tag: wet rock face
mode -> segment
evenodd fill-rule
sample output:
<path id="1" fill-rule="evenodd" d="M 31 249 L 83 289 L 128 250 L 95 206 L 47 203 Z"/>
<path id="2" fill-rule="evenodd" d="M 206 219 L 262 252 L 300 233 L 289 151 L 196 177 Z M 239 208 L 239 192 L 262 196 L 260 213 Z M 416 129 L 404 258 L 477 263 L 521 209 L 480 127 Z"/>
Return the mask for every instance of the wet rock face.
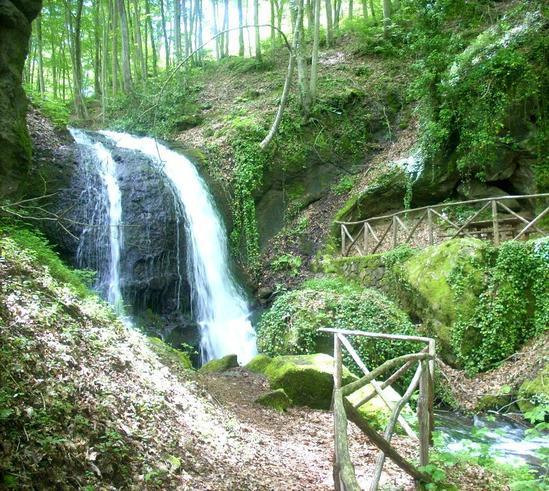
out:
<path id="1" fill-rule="evenodd" d="M 19 1 L 13 0 L 2 0 L 0 4 L 0 148 L 2 148 L 2 159 L 0 159 L 0 196 L 7 196 L 12 195 L 20 191 L 23 181 L 29 170 L 31 159 L 31 143 L 26 127 L 25 116 L 27 108 L 27 100 L 21 85 L 22 81 L 22 72 L 28 48 L 32 20 L 38 15 L 42 5 L 42 1 L 30 0 Z"/>
<path id="2" fill-rule="evenodd" d="M 122 288 L 125 301 L 131 305 L 133 311 L 137 313 L 149 308 L 160 314 L 165 314 L 180 309 L 186 311 L 190 309 L 190 291 L 186 276 L 185 230 L 182 210 L 175 211 L 179 205 L 168 183 L 157 168 L 142 153 L 119 149 L 115 149 L 112 154 L 117 164 L 118 180 L 122 195 L 123 221 L 126 225 L 123 231 L 124 243 L 120 266 L 122 274 Z"/>

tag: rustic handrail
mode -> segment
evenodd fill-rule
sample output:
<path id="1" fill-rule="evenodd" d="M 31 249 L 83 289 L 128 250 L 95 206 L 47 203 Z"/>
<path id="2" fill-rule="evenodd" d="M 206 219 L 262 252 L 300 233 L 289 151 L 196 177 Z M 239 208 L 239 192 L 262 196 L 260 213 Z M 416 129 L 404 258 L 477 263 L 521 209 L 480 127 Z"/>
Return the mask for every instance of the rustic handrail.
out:
<path id="1" fill-rule="evenodd" d="M 336 224 L 355 225 L 376 220 L 391 218 L 394 216 L 430 209 L 445 208 L 452 206 L 485 202 L 495 200 L 505 200 L 512 199 L 516 200 L 525 199 L 542 198 L 549 197 L 549 193 L 537 193 L 539 194 L 525 195 L 519 195 L 515 196 L 511 195 L 498 197 L 481 198 L 479 199 L 462 201 L 447 203 L 442 203 L 411 209 L 406 209 L 387 215 L 378 216 L 358 221 L 351 222 L 335 221 Z"/>
<path id="2" fill-rule="evenodd" d="M 504 240 L 516 240 L 529 237 L 533 232 L 548 236 L 549 232 L 539 227 L 540 220 L 549 212 L 549 205 L 536 215 L 528 219 L 512 210 L 504 201 L 542 198 L 549 198 L 549 192 L 529 195 L 506 196 L 437 204 L 418 208 L 401 210 L 391 214 L 378 216 L 355 222 L 336 221 L 341 230 L 341 255 L 346 256 L 354 254 L 363 255 L 374 254 L 380 250 L 389 250 L 400 244 L 409 244 L 413 238 L 414 245 L 432 245 L 446 239 L 460 236 L 490 238 L 497 247 Z M 483 205 L 462 223 L 457 223 L 441 211 L 465 204 L 478 204 Z M 475 221 L 487 208 L 492 219 Z M 424 223 L 422 229 L 417 228 Z M 376 229 L 380 235 L 376 235 Z"/>
<path id="3" fill-rule="evenodd" d="M 389 457 L 393 462 L 408 474 L 413 477 L 417 484 L 430 481 L 430 477 L 404 458 L 390 443 L 396 422 L 401 420 L 400 414 L 419 384 L 420 391 L 417 410 L 419 434 L 419 458 L 421 467 L 429 463 L 429 452 L 433 423 L 433 396 L 435 341 L 427 337 L 327 328 L 321 328 L 322 332 L 334 335 L 334 389 L 333 402 L 334 424 L 334 483 L 336 491 L 359 491 L 359 487 L 349 452 L 347 428 L 349 420 L 353 421 L 380 450 L 370 488 L 373 491 L 377 489 L 385 458 Z M 360 413 L 358 409 L 365 401 L 361 401 L 354 406 L 346 397 L 368 384 L 372 384 L 378 393 L 391 382 L 398 378 L 415 363 L 419 364 L 411 383 L 401 398 L 391 409 L 392 413 L 383 435 L 379 434 Z M 381 365 L 370 371 L 359 357 L 346 336 L 361 336 L 376 339 L 388 339 L 423 343 L 428 345 L 419 352 L 403 355 L 386 361 Z M 342 347 L 345 347 L 364 373 L 363 377 L 342 387 Z M 380 385 L 375 379 L 400 365 L 402 365 Z"/>

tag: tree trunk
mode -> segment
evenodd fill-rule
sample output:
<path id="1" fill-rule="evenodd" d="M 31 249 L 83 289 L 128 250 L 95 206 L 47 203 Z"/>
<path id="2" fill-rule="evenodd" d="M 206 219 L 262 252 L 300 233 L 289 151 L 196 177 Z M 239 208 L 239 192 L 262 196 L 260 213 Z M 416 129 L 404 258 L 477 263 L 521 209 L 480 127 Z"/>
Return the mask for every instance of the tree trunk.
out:
<path id="1" fill-rule="evenodd" d="M 146 22 L 148 26 L 148 30 L 150 34 L 151 52 L 153 73 L 156 77 L 158 68 L 157 66 L 158 62 L 157 58 L 157 54 L 155 42 L 154 31 L 150 13 L 150 4 L 149 0 L 146 0 L 145 4 L 147 21 Z M 147 39 L 146 42 L 147 45 Z"/>
<path id="2" fill-rule="evenodd" d="M 262 57 L 261 52 L 260 38 L 259 17 L 259 0 L 254 0 L 254 14 L 255 36 L 255 57 L 258 62 L 261 62 Z"/>
<path id="3" fill-rule="evenodd" d="M 38 61 L 38 85 L 41 96 L 44 96 L 45 92 L 44 63 L 43 60 L 43 48 L 42 25 L 42 15 L 38 15 L 36 23 L 37 31 L 37 37 L 38 45 L 37 43 Z"/>
<path id="4" fill-rule="evenodd" d="M 147 79 L 147 71 L 145 59 L 144 54 L 143 43 L 143 39 L 141 31 L 141 14 L 139 2 L 138 0 L 134 0 L 135 31 L 135 37 L 136 45 L 137 57 L 139 61 L 139 67 L 140 77 L 144 83 Z"/>
<path id="5" fill-rule="evenodd" d="M 129 40 L 128 19 L 124 0 L 116 0 L 119 20 L 120 22 L 122 38 L 122 74 L 123 90 L 127 93 L 132 91 L 132 84 L 130 60 L 130 45 Z"/>
<path id="6" fill-rule="evenodd" d="M 333 36 L 332 13 L 332 7 L 331 0 L 325 0 L 326 20 L 326 43 L 328 47 L 333 46 Z"/>
<path id="7" fill-rule="evenodd" d="M 354 5 L 353 4 L 353 0 L 349 0 L 349 13 L 348 15 L 349 19 L 353 20 L 353 9 Z"/>
<path id="8" fill-rule="evenodd" d="M 270 130 L 264 139 L 260 144 L 260 148 L 264 150 L 268 147 L 276 134 L 280 125 L 286 105 L 287 105 L 288 98 L 295 65 L 295 58 L 294 54 L 297 46 L 296 42 L 297 40 L 297 34 L 294 27 L 294 35 L 293 48 L 290 52 L 287 73 L 281 98 L 277 113 Z M 298 25 L 303 19 L 299 19 L 299 13 L 294 25 Z"/>
<path id="9" fill-rule="evenodd" d="M 230 1 L 226 0 L 224 2 L 224 16 L 223 27 L 224 31 L 227 31 L 229 28 L 229 2 Z M 229 33 L 230 32 L 225 32 L 224 36 L 224 51 L 223 56 L 228 58 L 229 54 Z"/>
<path id="10" fill-rule="evenodd" d="M 368 9 L 367 0 L 362 0 L 362 13 L 363 17 L 365 20 L 368 19 Z"/>
<path id="11" fill-rule="evenodd" d="M 174 0 L 173 4 L 174 6 L 174 15 L 173 19 L 174 29 L 174 39 L 175 45 L 174 49 L 175 53 L 175 59 L 177 63 L 181 58 L 181 7 L 180 0 Z"/>
<path id="12" fill-rule="evenodd" d="M 243 27 L 243 9 L 242 0 L 237 0 L 238 17 L 239 27 L 239 56 L 243 57 L 245 54 L 244 33 Z"/>
<path id="13" fill-rule="evenodd" d="M 162 27 L 164 40 L 165 58 L 165 68 L 168 69 L 170 65 L 170 45 L 168 36 L 164 4 L 164 0 L 160 0 L 160 4 L 161 20 Z"/>
<path id="14" fill-rule="evenodd" d="M 383 0 L 383 23 L 384 35 L 387 36 L 388 34 L 388 30 L 390 26 L 391 22 L 391 0 Z"/>
<path id="15" fill-rule="evenodd" d="M 313 42 L 311 62 L 310 81 L 310 89 L 311 107 L 315 104 L 317 95 L 318 62 L 320 34 L 320 8 L 321 4 L 320 0 L 314 0 L 314 14 L 315 12 L 313 28 Z"/>
<path id="16" fill-rule="evenodd" d="M 310 87 L 308 77 L 305 56 L 304 29 L 304 0 L 297 0 L 296 4 L 298 9 L 295 28 L 296 42 L 296 58 L 298 74 L 298 82 L 300 95 L 301 111 L 305 121 L 310 117 L 311 104 Z"/>

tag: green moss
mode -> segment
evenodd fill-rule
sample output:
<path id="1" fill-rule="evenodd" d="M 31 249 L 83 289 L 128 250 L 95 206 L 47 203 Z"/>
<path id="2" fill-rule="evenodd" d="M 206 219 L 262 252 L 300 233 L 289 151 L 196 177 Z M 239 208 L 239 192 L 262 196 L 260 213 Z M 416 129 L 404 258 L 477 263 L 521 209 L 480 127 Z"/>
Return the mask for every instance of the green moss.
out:
<path id="1" fill-rule="evenodd" d="M 94 278 L 94 273 L 90 271 L 72 269 L 62 261 L 51 245 L 40 231 L 30 228 L 23 224 L 17 225 L 0 221 L 0 250 L 2 254 L 6 254 L 8 250 L 14 250 L 14 245 L 21 250 L 31 258 L 47 268 L 52 277 L 61 282 L 70 285 L 79 296 L 83 298 L 92 294 L 89 288 Z"/>
<path id="2" fill-rule="evenodd" d="M 545 363 L 544 369 L 540 370 L 535 378 L 525 381 L 519 389 L 518 405 L 522 412 L 531 411 L 536 405 L 549 405 L 549 363 Z"/>
<path id="3" fill-rule="evenodd" d="M 231 354 L 219 359 L 212 360 L 201 367 L 199 370 L 200 373 L 211 373 L 222 372 L 239 366 L 238 364 L 237 355 Z"/>
<path id="4" fill-rule="evenodd" d="M 291 400 L 283 389 L 280 388 L 268 393 L 261 396 L 255 400 L 255 402 L 264 406 L 272 408 L 278 411 L 284 411 L 288 409 L 292 404 Z"/>
<path id="5" fill-rule="evenodd" d="M 170 363 L 181 367 L 185 369 L 192 369 L 192 364 L 189 357 L 187 353 L 176 349 L 170 346 L 164 342 L 159 338 L 155 337 L 149 337 L 148 341 L 152 348 L 160 357 L 162 359 Z"/>
<path id="6" fill-rule="evenodd" d="M 375 429 L 383 431 L 390 418 L 392 412 L 378 395 L 377 395 L 365 404 L 359 407 L 359 411 Z M 375 390 L 373 386 L 369 384 L 347 397 L 351 403 L 356 405 L 360 401 L 374 392 Z M 396 405 L 401 397 L 393 388 L 389 386 L 383 389 L 383 396 L 393 409 Z M 412 420 L 414 416 L 413 412 L 407 404 L 402 411 L 401 415 L 407 419 Z M 397 423 L 397 432 L 403 431 Z"/>
<path id="7" fill-rule="evenodd" d="M 350 197 L 343 206 L 335 215 L 335 221 L 355 221 L 380 215 L 391 209 L 401 209 L 404 203 L 404 199 L 408 186 L 408 177 L 404 171 L 400 166 L 394 166 L 390 171 L 382 175 L 378 178 L 361 192 Z M 339 225 L 335 224 L 333 228 L 333 233 L 337 236 L 339 233 Z"/>
<path id="8" fill-rule="evenodd" d="M 295 404 L 321 409 L 329 409 L 333 388 L 333 371 L 334 361 L 331 356 L 324 354 L 311 354 L 313 355 L 289 356 L 276 356 L 265 369 L 265 374 L 272 388 L 277 389 L 282 388 Z M 347 384 L 356 379 L 346 368 L 343 373 L 343 384 Z"/>
<path id="9" fill-rule="evenodd" d="M 259 354 L 252 359 L 245 367 L 249 370 L 255 373 L 264 373 L 266 368 L 271 362 L 272 358 L 268 356 L 263 354 Z"/>

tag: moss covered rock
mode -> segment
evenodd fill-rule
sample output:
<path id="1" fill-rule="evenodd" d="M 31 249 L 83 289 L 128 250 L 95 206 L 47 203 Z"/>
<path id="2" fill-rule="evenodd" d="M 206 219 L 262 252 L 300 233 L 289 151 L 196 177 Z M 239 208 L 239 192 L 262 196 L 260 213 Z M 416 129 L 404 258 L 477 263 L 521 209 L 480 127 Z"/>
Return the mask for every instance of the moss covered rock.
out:
<path id="1" fill-rule="evenodd" d="M 331 356 L 324 354 L 311 354 L 313 355 L 290 356 L 282 356 L 276 357 L 264 368 L 264 373 L 273 389 L 283 389 L 288 396 L 295 404 L 320 409 L 328 409 L 330 406 L 333 388 L 333 371 L 334 361 Z M 344 368 L 343 375 L 343 384 L 349 383 L 357 378 Z"/>
<path id="2" fill-rule="evenodd" d="M 272 358 L 268 356 L 263 354 L 259 354 L 252 359 L 245 367 L 249 370 L 255 373 L 264 373 L 266 368 L 271 362 Z"/>
<path id="3" fill-rule="evenodd" d="M 278 411 L 284 411 L 289 408 L 292 404 L 291 400 L 283 389 L 280 388 L 263 395 L 257 398 L 255 402 L 261 405 L 272 408 Z"/>
<path id="4" fill-rule="evenodd" d="M 219 359 L 212 360 L 201 367 L 199 370 L 200 373 L 211 373 L 222 372 L 239 366 L 237 356 L 238 355 L 232 354 Z"/>
<path id="5" fill-rule="evenodd" d="M 519 393 L 518 404 L 521 411 L 526 412 L 532 410 L 536 405 L 543 404 L 549 405 L 549 363 L 546 362 L 544 368 L 540 370 L 535 378 L 525 381 L 519 389 Z"/>
<path id="6" fill-rule="evenodd" d="M 170 363 L 175 364 L 185 369 L 193 369 L 192 364 L 188 354 L 180 350 L 175 349 L 157 337 L 149 337 L 148 341 L 154 351 L 159 355 L 161 359 Z"/>
<path id="7" fill-rule="evenodd" d="M 360 406 L 359 411 L 373 427 L 379 430 L 383 430 L 390 418 L 392 411 L 378 394 L 364 405 Z M 366 397 L 372 394 L 375 390 L 371 384 L 369 384 L 347 397 L 351 403 L 356 404 Z M 395 407 L 401 397 L 396 390 L 390 386 L 383 389 L 383 396 L 391 408 Z M 413 418 L 413 413 L 410 407 L 406 405 L 401 414 L 405 417 Z"/>
<path id="8" fill-rule="evenodd" d="M 475 265 L 486 263 L 489 246 L 485 242 L 475 239 L 464 238 L 451 240 L 425 249 L 412 256 L 401 264 L 396 264 L 393 268 L 397 278 L 394 285 L 401 307 L 423 320 L 423 327 L 426 333 L 436 338 L 443 360 L 453 365 L 459 363 L 452 345 L 452 328 L 458 317 L 469 317 L 473 313 L 478 302 L 478 297 L 484 288 L 483 269 Z M 456 298 L 454 281 L 458 276 L 467 278 L 468 287 Z M 475 332 L 464 342 L 477 343 Z"/>

